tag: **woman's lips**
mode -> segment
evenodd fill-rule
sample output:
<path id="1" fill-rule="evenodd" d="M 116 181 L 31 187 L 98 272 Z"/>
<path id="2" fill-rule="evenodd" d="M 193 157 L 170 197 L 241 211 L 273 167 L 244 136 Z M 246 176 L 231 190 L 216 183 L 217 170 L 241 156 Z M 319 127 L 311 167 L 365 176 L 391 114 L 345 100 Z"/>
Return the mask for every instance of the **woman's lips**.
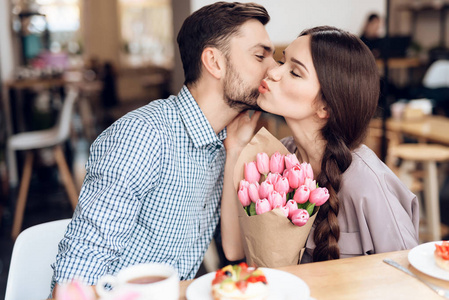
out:
<path id="1" fill-rule="evenodd" d="M 270 91 L 270 90 L 266 81 L 264 80 L 262 80 L 260 85 L 258 89 L 258 91 L 262 94 L 266 93 L 266 92 Z"/>

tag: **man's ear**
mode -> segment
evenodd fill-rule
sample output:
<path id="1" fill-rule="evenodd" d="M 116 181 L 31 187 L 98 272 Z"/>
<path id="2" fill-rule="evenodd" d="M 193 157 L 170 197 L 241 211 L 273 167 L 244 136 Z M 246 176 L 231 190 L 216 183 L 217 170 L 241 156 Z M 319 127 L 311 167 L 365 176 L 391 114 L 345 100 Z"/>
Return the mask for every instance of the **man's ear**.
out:
<path id="1" fill-rule="evenodd" d="M 224 58 L 222 53 L 216 48 L 210 47 L 208 47 L 203 50 L 201 57 L 201 60 L 203 65 L 207 72 L 217 79 L 219 79 L 223 76 L 225 71 L 224 64 Z"/>

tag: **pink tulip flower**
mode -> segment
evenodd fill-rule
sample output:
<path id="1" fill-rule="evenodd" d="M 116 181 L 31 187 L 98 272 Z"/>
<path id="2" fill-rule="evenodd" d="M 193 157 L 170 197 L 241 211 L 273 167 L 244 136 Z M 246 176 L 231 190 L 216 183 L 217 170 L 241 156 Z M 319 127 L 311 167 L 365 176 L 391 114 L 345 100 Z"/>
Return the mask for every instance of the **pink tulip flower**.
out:
<path id="1" fill-rule="evenodd" d="M 311 178 L 306 178 L 304 184 L 305 185 L 309 188 L 310 191 L 312 191 L 316 189 L 316 180 L 312 180 Z"/>
<path id="2" fill-rule="evenodd" d="M 117 292 L 117 295 L 114 294 L 114 298 L 110 299 L 113 300 L 137 300 L 142 299 L 142 294 L 136 291 L 128 291 L 124 290 L 126 291 L 121 291 Z"/>
<path id="3" fill-rule="evenodd" d="M 293 212 L 297 210 L 298 210 L 298 206 L 295 200 L 291 199 L 289 200 L 288 200 L 285 206 L 286 207 L 289 209 L 289 213 L 288 217 L 291 218 Z"/>
<path id="4" fill-rule="evenodd" d="M 286 169 L 288 170 L 295 166 L 299 164 L 299 162 L 295 154 L 289 154 L 285 156 L 285 161 Z"/>
<path id="5" fill-rule="evenodd" d="M 243 179 L 239 182 L 239 188 L 240 190 L 242 186 L 246 186 L 248 188 L 250 183 L 247 181 Z"/>
<path id="6" fill-rule="evenodd" d="M 267 181 L 262 182 L 259 187 L 259 196 L 261 199 L 265 198 L 267 199 L 269 194 L 274 190 L 274 185 L 266 180 Z"/>
<path id="7" fill-rule="evenodd" d="M 309 200 L 310 203 L 314 203 L 316 206 L 320 206 L 324 204 L 329 198 L 330 195 L 329 194 L 328 189 L 324 187 L 323 188 L 319 187 L 321 188 L 316 188 L 315 190 L 311 192 L 309 199 Z"/>
<path id="8" fill-rule="evenodd" d="M 282 174 L 285 168 L 284 163 L 284 155 L 280 154 L 279 152 L 275 152 L 271 157 L 270 160 L 270 171 L 274 173 L 277 173 Z"/>
<path id="9" fill-rule="evenodd" d="M 272 191 L 268 197 L 268 200 L 271 205 L 272 208 L 280 207 L 285 206 L 286 202 L 286 194 L 284 193 L 280 193 L 276 191 Z"/>
<path id="10" fill-rule="evenodd" d="M 289 208 L 287 206 L 283 206 L 279 208 L 281 209 L 281 210 L 284 214 L 287 219 L 289 215 Z"/>
<path id="11" fill-rule="evenodd" d="M 245 180 L 249 182 L 250 183 L 255 182 L 259 182 L 260 178 L 260 174 L 258 170 L 257 169 L 256 163 L 253 161 L 254 162 L 245 163 L 244 174 L 245 176 Z"/>
<path id="12" fill-rule="evenodd" d="M 248 188 L 245 186 L 241 186 L 241 187 L 238 192 L 238 198 L 243 206 L 245 207 L 251 204 L 251 200 L 249 196 Z"/>
<path id="13" fill-rule="evenodd" d="M 258 182 L 255 182 L 250 184 L 248 190 L 249 198 L 250 198 L 252 202 L 256 203 L 257 200 L 260 199 L 259 192 L 259 186 Z"/>
<path id="14" fill-rule="evenodd" d="M 61 285 L 56 291 L 56 299 L 61 300 L 92 300 L 96 299 L 94 292 L 90 287 L 82 284 L 78 281 L 75 280 L 70 283 Z"/>
<path id="15" fill-rule="evenodd" d="M 282 176 L 280 174 L 276 173 L 269 173 L 267 177 L 266 181 L 270 183 L 274 186 L 277 182 Z"/>
<path id="16" fill-rule="evenodd" d="M 300 186 L 304 184 L 305 179 L 305 175 L 304 171 L 301 167 L 300 165 L 295 165 L 289 170 L 288 175 L 288 181 L 290 185 L 291 188 L 296 189 Z"/>
<path id="17" fill-rule="evenodd" d="M 272 208 L 268 200 L 266 199 L 258 199 L 255 206 L 256 214 L 259 215 L 272 210 Z"/>
<path id="18" fill-rule="evenodd" d="M 277 182 L 274 187 L 275 191 L 279 192 L 280 193 L 288 193 L 288 192 L 290 188 L 289 182 L 287 178 L 283 177 L 281 177 Z"/>
<path id="19" fill-rule="evenodd" d="M 257 168 L 259 172 L 260 173 L 265 175 L 269 173 L 269 158 L 267 153 L 262 152 L 257 154 L 256 159 Z"/>
<path id="20" fill-rule="evenodd" d="M 309 218 L 309 213 L 304 209 L 298 209 L 292 213 L 291 220 L 293 223 L 294 224 L 298 226 L 304 226 L 307 222 Z"/>
<path id="21" fill-rule="evenodd" d="M 310 164 L 305 162 L 301 164 L 301 167 L 304 171 L 306 179 L 307 178 L 309 178 L 313 180 L 313 170 Z"/>
<path id="22" fill-rule="evenodd" d="M 302 204 L 308 201 L 309 200 L 310 194 L 310 190 L 307 185 L 302 185 L 297 189 L 296 189 L 293 199 L 296 203 Z"/>

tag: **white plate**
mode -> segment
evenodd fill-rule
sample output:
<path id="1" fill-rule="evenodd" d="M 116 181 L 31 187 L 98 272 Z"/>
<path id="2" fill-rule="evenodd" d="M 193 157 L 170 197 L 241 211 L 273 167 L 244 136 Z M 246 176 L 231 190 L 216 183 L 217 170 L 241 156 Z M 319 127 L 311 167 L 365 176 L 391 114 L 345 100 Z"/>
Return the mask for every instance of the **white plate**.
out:
<path id="1" fill-rule="evenodd" d="M 264 273 L 267 279 L 270 294 L 267 299 L 272 300 L 276 299 L 295 300 L 307 300 L 310 296 L 310 290 L 306 283 L 303 280 L 296 276 L 286 272 L 278 270 L 266 268 L 260 268 Z M 200 277 L 193 281 L 187 288 L 186 295 L 187 300 L 212 300 L 211 284 L 216 272 L 211 272 Z"/>
<path id="2" fill-rule="evenodd" d="M 435 260 L 434 256 L 435 244 L 437 243 L 441 245 L 442 241 L 436 241 L 434 242 L 430 242 L 419 245 L 414 248 L 409 252 L 408 257 L 410 264 L 418 270 L 430 276 L 440 279 L 449 281 L 449 272 L 437 266 Z"/>

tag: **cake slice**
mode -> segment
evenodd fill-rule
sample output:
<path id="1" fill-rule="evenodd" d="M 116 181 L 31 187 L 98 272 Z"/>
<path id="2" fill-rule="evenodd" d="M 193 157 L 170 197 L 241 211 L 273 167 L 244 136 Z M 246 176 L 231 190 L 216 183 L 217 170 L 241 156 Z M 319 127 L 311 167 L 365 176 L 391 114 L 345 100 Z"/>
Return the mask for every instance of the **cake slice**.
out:
<path id="1" fill-rule="evenodd" d="M 268 294 L 268 287 L 266 277 L 261 269 L 248 267 L 246 263 L 241 263 L 237 265 L 229 265 L 216 271 L 215 277 L 212 283 L 212 294 L 214 300 L 263 300 L 267 298 Z"/>
<path id="2" fill-rule="evenodd" d="M 447 271 L 449 271 L 449 241 L 443 241 L 441 245 L 437 244 L 435 244 L 436 249 L 435 249 L 434 253 L 436 264 L 441 268 Z"/>

